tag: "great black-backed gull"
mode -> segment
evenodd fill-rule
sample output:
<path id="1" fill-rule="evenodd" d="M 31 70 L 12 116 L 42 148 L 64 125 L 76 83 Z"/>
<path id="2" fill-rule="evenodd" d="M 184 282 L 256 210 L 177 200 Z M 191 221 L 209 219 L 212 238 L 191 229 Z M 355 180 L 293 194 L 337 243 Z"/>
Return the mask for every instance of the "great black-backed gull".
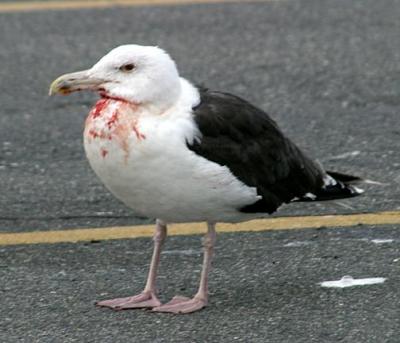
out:
<path id="1" fill-rule="evenodd" d="M 75 91 L 86 90 L 98 91 L 101 97 L 87 116 L 84 132 L 84 145 L 87 157 L 92 168 L 112 194 L 137 213 L 156 220 L 154 239 L 154 250 L 147 282 L 143 292 L 131 297 L 100 301 L 98 305 L 115 309 L 150 308 L 157 312 L 189 313 L 203 308 L 208 303 L 208 278 L 215 240 L 215 223 L 220 222 L 238 222 L 266 216 L 275 211 L 281 204 L 296 201 L 316 201 L 352 197 L 362 192 L 349 184 L 358 178 L 338 173 L 327 172 L 317 163 L 308 157 L 282 133 L 275 122 L 263 111 L 237 96 L 195 86 L 180 76 L 174 62 L 166 52 L 157 47 L 133 45 L 124 45 L 116 48 L 103 57 L 90 69 L 60 76 L 50 86 L 50 94 L 68 94 Z M 204 258 L 199 289 L 193 299 L 177 296 L 165 304 L 161 304 L 156 293 L 156 277 L 161 251 L 167 232 L 167 223 L 207 221 L 208 230 L 204 240 Z"/>

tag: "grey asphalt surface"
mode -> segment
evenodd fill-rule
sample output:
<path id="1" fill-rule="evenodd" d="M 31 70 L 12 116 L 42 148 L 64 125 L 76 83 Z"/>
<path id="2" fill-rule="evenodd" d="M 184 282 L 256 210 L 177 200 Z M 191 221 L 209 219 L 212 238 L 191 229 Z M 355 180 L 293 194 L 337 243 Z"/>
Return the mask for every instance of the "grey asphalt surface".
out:
<path id="1" fill-rule="evenodd" d="M 148 223 L 152 220 L 139 218 L 109 195 L 90 170 L 83 153 L 81 135 L 85 116 L 97 96 L 92 94 L 75 94 L 68 97 L 47 98 L 49 83 L 61 73 L 87 68 L 114 46 L 129 43 L 156 45 L 165 48 L 175 59 L 183 76 L 206 86 L 239 94 L 266 110 L 290 137 L 329 169 L 360 175 L 384 183 L 380 186 L 366 186 L 365 196 L 333 203 L 289 205 L 276 215 L 353 213 L 400 209 L 400 134 L 398 114 L 400 107 L 400 21 L 400 1 L 299 0 L 258 3 L 125 8 L 100 10 L 48 11 L 30 13 L 0 14 L 0 231 L 8 232 Z M 210 306 L 204 311 L 185 317 L 153 314 L 143 311 L 114 312 L 95 308 L 92 303 L 97 299 L 131 294 L 139 291 L 144 281 L 152 243 L 145 239 L 92 243 L 0 247 L 1 303 L 0 342 L 381 342 L 399 342 L 400 321 L 399 258 L 400 234 L 396 226 L 235 234 L 220 234 L 211 282 L 212 296 Z M 178 292 L 189 296 L 196 289 L 201 258 L 199 237 L 171 237 L 163 257 L 160 285 L 163 301 Z M 316 283 L 340 278 L 347 274 L 356 277 L 388 277 L 383 285 L 337 290 L 323 289 Z M 371 238 L 392 238 L 394 243 L 373 244 Z M 304 243 L 290 247 L 284 245 L 297 240 Z"/>
<path id="2" fill-rule="evenodd" d="M 399 325 L 400 239 L 398 229 L 389 227 L 374 228 L 307 230 L 220 235 L 210 284 L 211 290 L 210 306 L 200 312 L 184 316 L 152 313 L 140 310 L 116 312 L 106 309 L 99 309 L 94 306 L 94 300 L 120 296 L 128 296 L 140 291 L 145 281 L 147 265 L 151 255 L 151 242 L 147 239 L 88 243 L 8 247 L 0 249 L 1 305 L 0 342 L 7 342 L 213 342 L 272 342 L 303 343 L 316 342 L 399 343 Z M 175 293 L 191 296 L 196 290 L 201 263 L 199 236 L 171 237 L 163 254 L 159 282 L 159 289 L 162 301 L 168 301 Z M 344 274 L 356 277 L 387 277 L 385 284 L 355 288 L 335 289 L 320 288 L 319 282 L 341 278 Z M 373 244 L 371 238 L 395 238 L 395 243 Z"/>

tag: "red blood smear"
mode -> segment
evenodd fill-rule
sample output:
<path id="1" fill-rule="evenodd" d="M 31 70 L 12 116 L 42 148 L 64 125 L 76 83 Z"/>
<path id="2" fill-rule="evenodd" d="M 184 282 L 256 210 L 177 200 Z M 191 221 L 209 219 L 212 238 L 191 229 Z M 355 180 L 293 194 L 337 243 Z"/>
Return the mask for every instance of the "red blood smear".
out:
<path id="1" fill-rule="evenodd" d="M 115 96 L 108 95 L 105 91 L 101 91 L 100 94 L 100 96 L 104 99 L 106 99 L 118 101 L 131 104 L 137 106 L 138 104 L 127 100 L 123 98 Z"/>
<path id="2" fill-rule="evenodd" d="M 107 139 L 112 140 L 112 136 L 111 135 L 107 135 L 104 131 L 101 131 L 99 132 L 94 129 L 90 129 L 88 132 L 88 133 L 91 137 L 95 139 L 98 138 L 103 139 Z"/>
<path id="3" fill-rule="evenodd" d="M 146 139 L 146 136 L 140 132 L 138 128 L 137 127 L 137 123 L 134 123 L 132 127 L 132 128 L 136 135 L 138 140 Z"/>
<path id="4" fill-rule="evenodd" d="M 92 110 L 92 117 L 95 118 L 99 117 L 104 109 L 109 103 L 109 99 L 105 98 L 101 98 L 103 99 L 98 100 L 95 105 L 93 109 Z"/>
<path id="5" fill-rule="evenodd" d="M 98 132 L 93 129 L 90 129 L 88 133 L 90 133 L 88 134 L 94 138 L 96 138 L 100 136 Z"/>
<path id="6" fill-rule="evenodd" d="M 118 112 L 119 111 L 115 110 L 110 118 L 107 123 L 108 129 L 111 129 L 115 124 L 118 120 Z"/>
<path id="7" fill-rule="evenodd" d="M 101 156 L 104 158 L 107 156 L 108 152 L 109 151 L 103 148 L 101 148 Z"/>

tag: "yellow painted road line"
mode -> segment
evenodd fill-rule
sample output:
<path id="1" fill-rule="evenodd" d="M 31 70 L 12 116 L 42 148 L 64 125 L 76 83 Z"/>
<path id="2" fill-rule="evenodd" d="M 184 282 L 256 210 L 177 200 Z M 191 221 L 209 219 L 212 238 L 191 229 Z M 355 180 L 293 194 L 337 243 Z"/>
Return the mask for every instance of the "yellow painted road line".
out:
<path id="1" fill-rule="evenodd" d="M 144 6 L 163 5 L 181 5 L 194 4 L 217 3 L 251 2 L 257 1 L 261 2 L 272 1 L 281 1 L 279 0 L 91 0 L 87 1 L 77 0 L 73 1 L 32 1 L 18 2 L 0 3 L 0 13 L 13 12 L 28 12 L 35 11 L 58 10 L 89 9 L 101 8 L 120 7 Z"/>
<path id="2" fill-rule="evenodd" d="M 253 232 L 273 230 L 283 230 L 313 228 L 326 227 L 344 227 L 355 226 L 360 224 L 367 225 L 375 225 L 400 224 L 400 211 L 394 212 L 384 212 L 360 214 L 342 215 L 314 216 L 304 216 L 261 219 L 235 224 L 231 224 L 221 223 L 217 225 L 217 232 Z M 50 243 L 73 242 L 96 240 L 130 239 L 142 237 L 152 237 L 154 228 L 154 225 L 141 225 L 139 226 L 99 228 L 61 230 L 53 231 L 38 231 L 19 233 L 4 233 L 0 234 L 0 245 L 14 245 L 29 244 Z M 205 225 L 202 223 L 186 223 L 184 224 L 176 224 L 169 226 L 169 236 L 201 234 L 205 232 Z"/>

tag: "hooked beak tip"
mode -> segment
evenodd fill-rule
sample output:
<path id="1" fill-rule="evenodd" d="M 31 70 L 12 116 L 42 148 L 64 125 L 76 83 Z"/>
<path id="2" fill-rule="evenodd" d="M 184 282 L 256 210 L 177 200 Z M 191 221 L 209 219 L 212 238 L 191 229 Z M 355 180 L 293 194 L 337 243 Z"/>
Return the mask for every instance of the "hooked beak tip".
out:
<path id="1" fill-rule="evenodd" d="M 48 94 L 50 96 L 57 94 L 60 94 L 65 95 L 71 93 L 73 89 L 73 83 L 69 79 L 65 77 L 67 75 L 63 75 L 53 81 L 50 86 Z"/>

